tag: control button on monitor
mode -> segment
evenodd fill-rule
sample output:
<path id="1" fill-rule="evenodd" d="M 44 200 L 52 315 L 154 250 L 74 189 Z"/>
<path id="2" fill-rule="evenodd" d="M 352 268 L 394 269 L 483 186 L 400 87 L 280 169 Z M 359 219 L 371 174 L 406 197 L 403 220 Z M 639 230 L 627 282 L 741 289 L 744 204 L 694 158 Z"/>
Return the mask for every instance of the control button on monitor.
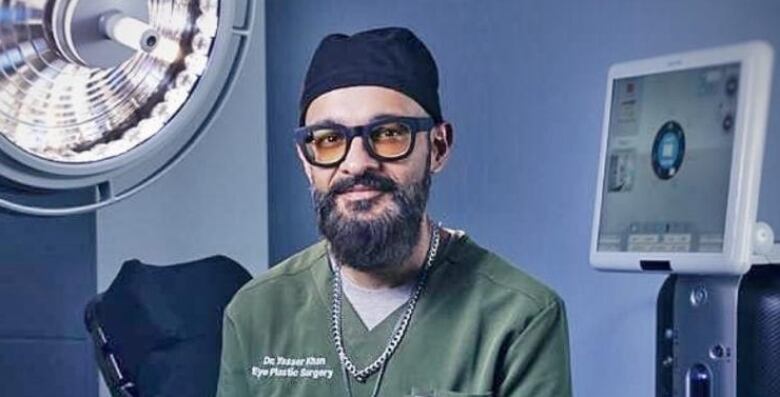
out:
<path id="1" fill-rule="evenodd" d="M 733 129 L 734 125 L 734 119 L 733 115 L 729 114 L 724 117 L 722 124 L 722 127 L 725 132 L 729 132 Z"/>
<path id="2" fill-rule="evenodd" d="M 690 301 L 693 307 L 698 307 L 706 303 L 708 299 L 708 291 L 702 286 L 694 288 L 691 292 Z"/>
<path id="3" fill-rule="evenodd" d="M 726 95 L 730 97 L 732 97 L 737 93 L 738 89 L 738 76 L 732 76 L 730 77 L 729 77 L 726 83 Z"/>
<path id="4" fill-rule="evenodd" d="M 714 360 L 716 360 L 724 358 L 726 354 L 726 350 L 723 345 L 719 344 L 715 344 L 710 350 L 710 357 Z"/>

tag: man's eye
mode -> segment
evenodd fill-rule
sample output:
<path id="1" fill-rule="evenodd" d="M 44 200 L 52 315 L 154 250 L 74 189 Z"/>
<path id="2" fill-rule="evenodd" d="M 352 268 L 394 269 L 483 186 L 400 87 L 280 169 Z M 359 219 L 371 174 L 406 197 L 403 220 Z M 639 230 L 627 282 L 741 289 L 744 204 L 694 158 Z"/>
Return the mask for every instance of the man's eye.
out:
<path id="1" fill-rule="evenodd" d="M 338 144 L 343 141 L 343 137 L 341 134 L 333 133 L 326 133 L 324 134 L 319 134 L 314 137 L 314 141 L 316 145 L 321 146 L 329 146 L 333 145 Z"/>
<path id="2" fill-rule="evenodd" d="M 399 138 L 404 136 L 408 133 L 406 129 L 402 127 L 398 126 L 391 127 L 384 127 L 380 128 L 373 134 L 376 139 L 388 139 Z"/>
<path id="3" fill-rule="evenodd" d="M 386 137 L 393 137 L 401 134 L 402 133 L 398 130 L 390 129 L 385 129 L 380 132 L 380 134 L 381 136 Z"/>

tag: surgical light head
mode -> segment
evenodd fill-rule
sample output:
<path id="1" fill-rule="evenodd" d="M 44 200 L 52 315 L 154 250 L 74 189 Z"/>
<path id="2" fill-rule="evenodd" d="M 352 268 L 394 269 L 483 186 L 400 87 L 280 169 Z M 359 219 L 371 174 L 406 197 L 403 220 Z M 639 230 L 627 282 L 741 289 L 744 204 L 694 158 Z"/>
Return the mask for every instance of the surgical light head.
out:
<path id="1" fill-rule="evenodd" d="M 17 0 L 0 4 L 0 23 L 2 30 L 0 93 L 0 139 L 7 139 L 24 152 L 42 159 L 62 163 L 92 163 L 121 155 L 134 149 L 158 133 L 187 100 L 209 62 L 212 43 L 217 31 L 219 0 L 199 1 L 152 0 L 148 1 L 72 0 L 24 1 Z"/>

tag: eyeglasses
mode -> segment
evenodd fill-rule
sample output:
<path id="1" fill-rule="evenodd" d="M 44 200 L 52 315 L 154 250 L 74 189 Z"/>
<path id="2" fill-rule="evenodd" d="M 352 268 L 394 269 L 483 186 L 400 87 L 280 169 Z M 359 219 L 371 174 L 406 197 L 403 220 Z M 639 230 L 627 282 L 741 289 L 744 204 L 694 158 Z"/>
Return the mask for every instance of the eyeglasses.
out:
<path id="1" fill-rule="evenodd" d="M 324 123 L 301 127 L 295 130 L 296 140 L 305 158 L 310 164 L 322 167 L 334 167 L 344 160 L 355 137 L 360 136 L 366 151 L 374 158 L 380 161 L 395 161 L 405 158 L 413 151 L 416 133 L 429 131 L 436 125 L 432 118 L 410 117 L 399 117 L 393 116 L 382 118 L 362 126 L 349 127 L 335 123 Z"/>

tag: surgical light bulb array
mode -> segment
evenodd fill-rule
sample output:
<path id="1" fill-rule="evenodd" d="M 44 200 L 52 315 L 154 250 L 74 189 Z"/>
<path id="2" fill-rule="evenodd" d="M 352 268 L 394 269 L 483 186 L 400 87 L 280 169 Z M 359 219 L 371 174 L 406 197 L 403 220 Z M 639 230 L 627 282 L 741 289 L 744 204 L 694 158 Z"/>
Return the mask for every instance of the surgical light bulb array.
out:
<path id="1" fill-rule="evenodd" d="M 43 2 L 12 0 L 0 5 L 2 31 L 14 33 L 0 36 L 0 135 L 28 154 L 52 161 L 66 163 L 84 163 L 100 161 L 127 153 L 161 132 L 165 126 L 185 104 L 208 66 L 210 53 L 219 23 L 219 0 L 149 0 L 149 24 L 156 32 L 154 45 L 146 52 L 140 50 L 116 67 L 110 68 L 91 67 L 72 62 L 62 55 L 49 35 Z"/>

